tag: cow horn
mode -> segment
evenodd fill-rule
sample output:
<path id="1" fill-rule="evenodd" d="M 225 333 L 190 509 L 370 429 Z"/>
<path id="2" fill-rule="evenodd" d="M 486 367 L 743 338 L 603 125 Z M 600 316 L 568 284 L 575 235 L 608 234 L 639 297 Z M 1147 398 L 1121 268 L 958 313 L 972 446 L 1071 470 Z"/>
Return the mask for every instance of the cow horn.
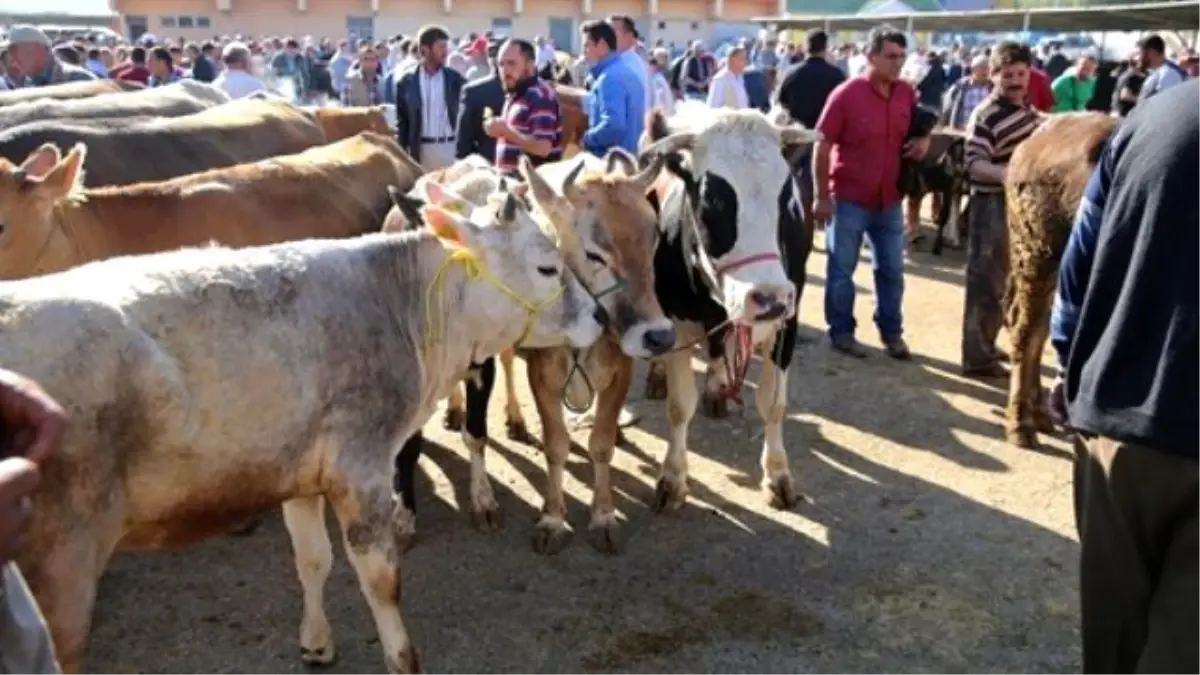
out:
<path id="1" fill-rule="evenodd" d="M 631 175 L 635 173 L 637 169 L 637 162 L 635 158 L 622 148 L 614 147 L 608 151 L 606 158 L 607 162 L 606 167 L 606 173 L 612 173 L 617 170 L 618 166 L 625 175 Z"/>
<path id="2" fill-rule="evenodd" d="M 783 127 L 777 127 L 781 138 L 781 144 L 785 146 L 790 145 L 811 145 L 823 140 L 823 135 L 818 131 L 810 130 L 798 125 Z"/>
<path id="3" fill-rule="evenodd" d="M 501 209 L 500 218 L 503 223 L 512 223 L 516 217 L 516 211 L 519 205 L 517 197 L 510 192 L 505 194 L 505 198 Z"/>
<path id="4" fill-rule="evenodd" d="M 579 176 L 583 171 L 585 162 L 581 158 L 573 169 L 568 174 L 563 181 L 562 192 L 563 196 L 570 200 L 576 193 L 575 183 Z"/>
<path id="5" fill-rule="evenodd" d="M 508 186 L 506 178 L 502 173 L 499 177 L 498 188 L 498 192 L 508 192 Z"/>
<path id="6" fill-rule="evenodd" d="M 694 145 L 696 138 L 696 134 L 691 132 L 680 132 L 666 137 L 646 147 L 639 155 L 644 158 L 651 158 L 655 155 L 668 155 L 672 153 L 684 150 L 690 150 Z"/>
<path id="7" fill-rule="evenodd" d="M 657 178 L 665 162 L 664 156 L 660 154 L 655 154 L 651 159 L 650 164 L 636 174 L 631 180 L 639 192 L 644 192 L 648 191 L 651 185 Z"/>

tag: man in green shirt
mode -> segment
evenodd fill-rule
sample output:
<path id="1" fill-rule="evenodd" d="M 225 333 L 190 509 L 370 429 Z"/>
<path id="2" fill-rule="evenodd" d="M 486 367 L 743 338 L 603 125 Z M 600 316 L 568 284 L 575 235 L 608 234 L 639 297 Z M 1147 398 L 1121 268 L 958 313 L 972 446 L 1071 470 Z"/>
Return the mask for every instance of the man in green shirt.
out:
<path id="1" fill-rule="evenodd" d="M 1055 100 L 1055 106 L 1052 112 L 1070 112 L 1087 110 L 1087 105 L 1094 94 L 1096 83 L 1095 73 L 1097 66 L 1097 57 L 1090 53 L 1085 53 L 1078 57 L 1075 66 L 1069 68 L 1053 81 L 1051 87 Z"/>

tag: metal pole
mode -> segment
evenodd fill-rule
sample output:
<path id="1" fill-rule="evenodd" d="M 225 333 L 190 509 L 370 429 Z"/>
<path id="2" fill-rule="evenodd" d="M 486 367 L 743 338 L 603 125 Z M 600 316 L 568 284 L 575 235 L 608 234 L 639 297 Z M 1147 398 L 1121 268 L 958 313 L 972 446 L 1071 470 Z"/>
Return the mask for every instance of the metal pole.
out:
<path id="1" fill-rule="evenodd" d="M 1027 33 L 1030 29 L 1031 21 L 1031 13 L 1027 11 L 1023 16 L 1023 26 L 1022 30 Z"/>

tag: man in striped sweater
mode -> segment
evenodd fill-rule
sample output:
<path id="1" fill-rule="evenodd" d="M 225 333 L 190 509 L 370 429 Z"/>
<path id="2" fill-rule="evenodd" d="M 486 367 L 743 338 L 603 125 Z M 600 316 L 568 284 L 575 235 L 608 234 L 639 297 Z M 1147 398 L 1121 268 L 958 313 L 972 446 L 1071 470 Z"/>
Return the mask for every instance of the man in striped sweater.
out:
<path id="1" fill-rule="evenodd" d="M 1028 105 L 1027 94 L 1032 58 L 1029 47 L 1006 40 L 991 51 L 990 65 L 993 88 L 988 97 L 972 114 L 968 123 L 964 163 L 969 177 L 971 194 L 962 344 L 962 367 L 965 375 L 979 377 L 1002 377 L 1008 374 L 1001 363 L 1006 357 L 995 345 L 1003 316 L 1001 301 L 1008 274 L 1008 238 L 1003 185 L 1009 161 L 1016 146 L 1035 130 L 1042 117 Z"/>

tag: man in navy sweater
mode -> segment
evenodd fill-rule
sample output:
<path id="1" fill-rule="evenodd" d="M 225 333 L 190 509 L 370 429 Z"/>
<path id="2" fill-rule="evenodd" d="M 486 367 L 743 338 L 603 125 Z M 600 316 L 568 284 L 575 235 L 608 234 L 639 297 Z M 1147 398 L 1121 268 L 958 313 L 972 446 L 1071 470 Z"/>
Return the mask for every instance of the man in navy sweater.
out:
<path id="1" fill-rule="evenodd" d="M 1087 187 L 1062 263 L 1052 323 L 1052 342 L 1064 367 L 1069 423 L 1080 433 L 1076 441 L 1075 502 L 1081 545 L 1081 605 L 1084 672 L 1199 672 L 1198 565 L 1198 462 L 1200 414 L 1197 271 L 1200 267 L 1200 216 L 1195 191 L 1200 179 L 1200 85 L 1193 79 L 1138 105 L 1110 140 Z"/>

